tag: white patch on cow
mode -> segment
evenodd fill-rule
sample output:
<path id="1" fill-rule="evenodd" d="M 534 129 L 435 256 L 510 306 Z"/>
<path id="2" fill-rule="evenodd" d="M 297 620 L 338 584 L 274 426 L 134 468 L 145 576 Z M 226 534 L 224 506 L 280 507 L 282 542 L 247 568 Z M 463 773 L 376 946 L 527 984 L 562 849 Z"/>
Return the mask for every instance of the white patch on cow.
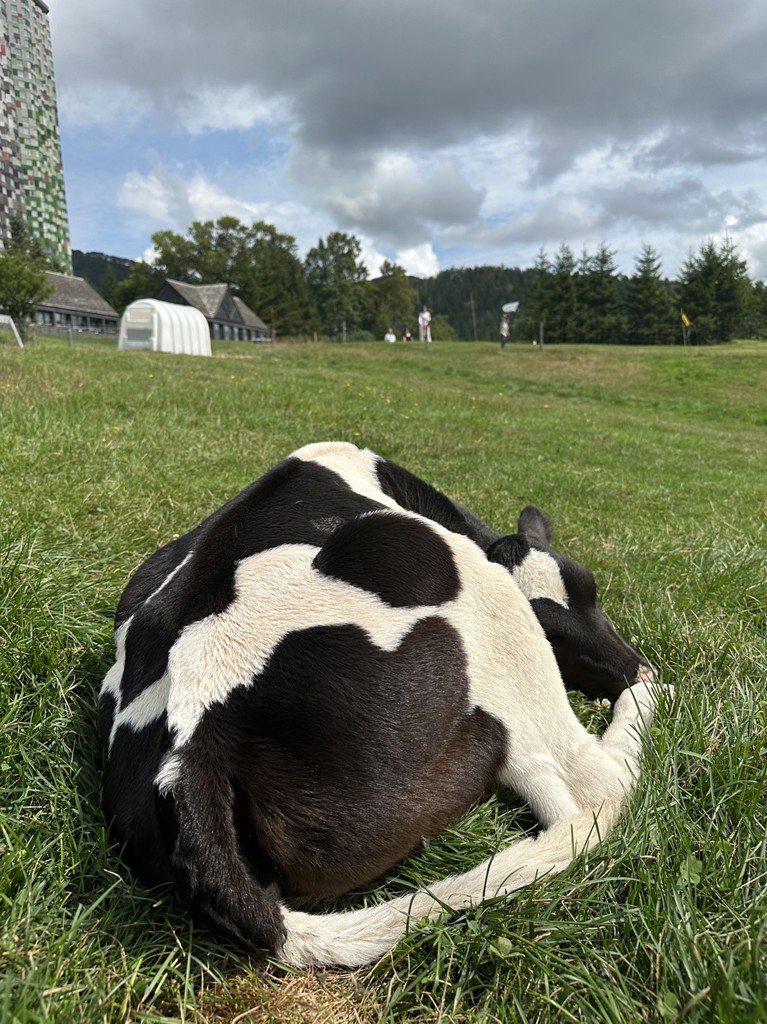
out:
<path id="1" fill-rule="evenodd" d="M 379 456 L 367 449 L 360 449 L 352 444 L 344 442 L 322 442 L 306 446 L 292 453 L 292 457 L 317 463 L 337 474 L 354 492 L 389 507 L 402 511 L 397 503 L 381 490 L 376 469 Z"/>
<path id="2" fill-rule="evenodd" d="M 125 664 L 125 644 L 127 632 L 133 617 L 131 615 L 115 632 L 115 661 L 105 675 L 100 692 L 100 696 L 111 695 L 119 706 L 120 700 L 120 686 Z"/>
<path id="3" fill-rule="evenodd" d="M 179 776 L 182 763 L 181 755 L 174 753 L 170 753 L 165 755 L 160 768 L 155 778 L 154 783 L 162 796 L 166 796 L 172 791 Z"/>
<path id="4" fill-rule="evenodd" d="M 171 686 L 168 702 L 168 725 L 174 735 L 174 746 L 179 747 L 190 739 L 206 708 L 224 700 L 236 687 L 254 685 L 280 641 L 293 632 L 320 626 L 359 625 L 378 648 L 393 652 L 417 622 L 435 613 L 439 607 L 392 608 L 378 596 L 316 571 L 312 564 L 319 548 L 309 545 L 283 545 L 241 560 L 235 572 L 235 599 L 224 612 L 212 615 L 186 626 L 171 649 L 169 659 Z"/>
<path id="5" fill-rule="evenodd" d="M 143 729 L 161 717 L 167 706 L 170 678 L 167 671 L 161 678 L 147 687 L 126 706 L 121 708 L 115 716 L 110 734 L 109 747 L 110 752 L 117 730 L 122 726 L 126 726 L 136 731 Z"/>
<path id="6" fill-rule="evenodd" d="M 554 558 L 544 551 L 532 549 L 520 564 L 513 569 L 513 576 L 525 597 L 529 600 L 547 598 L 559 604 L 565 608 L 569 608 L 569 600 L 559 568 Z"/>

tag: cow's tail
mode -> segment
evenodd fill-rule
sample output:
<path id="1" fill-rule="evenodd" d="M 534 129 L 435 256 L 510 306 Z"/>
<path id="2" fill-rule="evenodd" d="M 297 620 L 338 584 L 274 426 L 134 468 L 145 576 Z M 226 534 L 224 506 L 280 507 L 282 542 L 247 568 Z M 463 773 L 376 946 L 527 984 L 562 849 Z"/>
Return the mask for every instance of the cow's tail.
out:
<path id="1" fill-rule="evenodd" d="M 289 965 L 359 967 L 389 952 L 422 918 L 436 919 L 450 910 L 465 908 L 521 888 L 542 877 L 563 871 L 578 853 L 595 846 L 618 821 L 624 796 L 609 798 L 599 807 L 559 821 L 536 837 L 519 840 L 466 873 L 441 880 L 430 887 L 361 909 L 322 914 L 293 910 L 285 905 L 276 886 L 261 884 L 242 855 L 235 825 L 235 795 L 228 778 L 203 756 L 185 758 L 176 754 L 158 778 L 159 804 L 168 827 L 164 828 L 176 887 L 191 906 L 215 930 L 248 949 L 267 950 Z"/>
<path id="2" fill-rule="evenodd" d="M 275 953 L 286 963 L 300 967 L 313 965 L 358 967 L 377 959 L 393 948 L 419 920 L 439 918 L 449 910 L 462 909 L 517 890 L 544 876 L 562 872 L 578 854 L 598 844 L 619 819 L 624 801 L 623 795 L 608 799 L 598 810 L 590 810 L 558 822 L 534 838 L 527 838 L 516 842 L 468 872 L 447 878 L 426 889 L 362 909 L 325 914 L 310 914 L 281 907 L 287 939 Z"/>

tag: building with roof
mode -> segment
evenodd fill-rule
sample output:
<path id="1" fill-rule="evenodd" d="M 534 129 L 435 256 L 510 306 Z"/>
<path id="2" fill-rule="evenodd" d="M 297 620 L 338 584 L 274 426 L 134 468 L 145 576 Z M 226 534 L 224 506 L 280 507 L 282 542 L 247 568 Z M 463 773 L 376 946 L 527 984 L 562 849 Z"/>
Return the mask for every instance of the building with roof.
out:
<path id="1" fill-rule="evenodd" d="M 202 312 L 209 324 L 211 339 L 228 340 L 244 340 L 254 342 L 269 342 L 271 337 L 269 327 L 238 297 L 233 294 L 230 287 L 225 284 L 194 285 L 167 279 L 155 297 L 161 301 L 193 306 Z"/>
<path id="2" fill-rule="evenodd" d="M 0 0 L 0 246 L 10 237 L 10 221 L 13 216 L 23 216 L 32 236 L 39 241 L 51 266 L 66 273 L 73 272 L 61 152 L 48 7 L 44 0 Z"/>
<path id="3" fill-rule="evenodd" d="M 47 278 L 51 292 L 45 300 L 38 305 L 35 320 L 36 325 L 41 328 L 56 331 L 61 329 L 98 334 L 117 334 L 119 318 L 118 312 L 83 278 L 48 271 Z"/>

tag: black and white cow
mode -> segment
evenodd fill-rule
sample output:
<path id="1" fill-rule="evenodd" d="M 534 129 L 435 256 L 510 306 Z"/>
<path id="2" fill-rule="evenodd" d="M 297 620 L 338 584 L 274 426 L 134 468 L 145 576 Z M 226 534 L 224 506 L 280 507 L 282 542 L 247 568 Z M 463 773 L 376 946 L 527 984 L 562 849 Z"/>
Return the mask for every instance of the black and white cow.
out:
<path id="1" fill-rule="evenodd" d="M 648 663 L 617 635 L 598 606 L 593 576 L 583 567 L 549 549 L 550 530 L 537 508 L 523 510 L 517 535 L 501 537 L 473 514 L 387 459 L 345 443 L 320 443 L 300 449 L 188 534 L 158 551 L 134 574 L 123 595 L 116 614 L 116 659 L 100 690 L 99 718 L 107 753 L 104 805 L 128 864 L 149 884 L 170 882 L 198 914 L 220 932 L 249 949 L 266 949 L 290 964 L 361 965 L 391 949 L 413 921 L 517 889 L 548 872 L 557 872 L 614 825 L 637 770 L 642 728 L 651 718 L 657 687 Z M 355 911 L 315 915 L 290 908 L 285 898 L 342 894 L 380 875 L 499 784 L 526 799 L 547 831 L 516 843 L 466 874 L 438 882 L 428 890 Z M 563 683 L 614 703 L 613 719 L 601 739 L 586 732 L 570 708 Z"/>

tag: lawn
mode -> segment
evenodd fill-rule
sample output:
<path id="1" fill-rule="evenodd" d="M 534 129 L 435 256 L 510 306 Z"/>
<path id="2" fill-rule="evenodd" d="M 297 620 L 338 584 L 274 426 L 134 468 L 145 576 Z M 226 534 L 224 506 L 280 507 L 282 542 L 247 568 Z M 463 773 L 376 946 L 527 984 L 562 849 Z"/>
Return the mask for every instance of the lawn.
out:
<path id="1" fill-rule="evenodd" d="M 449 1022 L 477 1024 L 524 1022 L 766 1021 L 767 1008 L 767 344 L 740 342 L 718 348 L 498 347 L 490 344 L 376 345 L 218 345 L 211 360 L 115 351 L 113 344 L 39 339 L 23 351 L 2 337 L 0 354 L 0 1022 L 115 1022 Z M 329 438 L 351 441 L 387 455 L 470 507 L 499 530 L 512 532 L 521 507 L 534 501 L 554 520 L 558 546 L 594 569 L 608 615 L 676 687 L 675 701 L 655 721 L 640 783 L 622 823 L 603 845 L 564 874 L 514 896 L 415 930 L 393 954 L 370 971 L 301 974 L 239 956 L 193 924 L 166 891 L 147 892 L 130 878 L 106 835 L 99 805 L 100 757 L 94 723 L 96 694 L 111 656 L 111 617 L 129 575 L 156 547 L 184 532 L 298 446 Z M 500 793 L 350 904 L 380 898 L 474 865 L 531 824 L 524 808 Z M 585 723 L 603 729 L 608 713 L 572 698 Z"/>

